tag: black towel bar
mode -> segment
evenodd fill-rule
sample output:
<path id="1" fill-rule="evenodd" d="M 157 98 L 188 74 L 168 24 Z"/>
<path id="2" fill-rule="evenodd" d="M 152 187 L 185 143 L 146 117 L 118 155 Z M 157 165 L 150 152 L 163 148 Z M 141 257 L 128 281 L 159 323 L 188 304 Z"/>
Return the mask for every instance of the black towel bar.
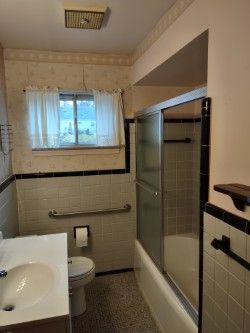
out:
<path id="1" fill-rule="evenodd" d="M 164 140 L 164 143 L 191 143 L 191 138 L 186 138 L 182 139 L 177 139 L 169 140 L 171 139 Z"/>
<path id="2" fill-rule="evenodd" d="M 216 250 L 220 250 L 229 256 L 237 262 L 248 270 L 250 270 L 250 263 L 249 263 L 245 260 L 232 251 L 230 249 L 230 239 L 227 237 L 223 235 L 221 240 L 214 238 L 211 244 Z"/>

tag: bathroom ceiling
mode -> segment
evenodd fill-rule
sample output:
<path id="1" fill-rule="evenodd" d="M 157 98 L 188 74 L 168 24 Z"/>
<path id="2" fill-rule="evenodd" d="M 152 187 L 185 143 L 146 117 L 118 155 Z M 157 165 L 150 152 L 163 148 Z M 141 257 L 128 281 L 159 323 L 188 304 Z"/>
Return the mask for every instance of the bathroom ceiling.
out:
<path id="1" fill-rule="evenodd" d="M 70 51 L 130 54 L 135 48 L 152 29 L 161 17 L 177 0 L 75 0 L 71 1 L 59 0 L 0 0 L 0 42 L 4 48 L 37 49 L 37 50 Z M 107 6 L 109 9 L 105 17 L 103 26 L 101 30 L 66 29 L 64 25 L 64 10 L 68 4 L 77 8 L 89 6 Z"/>

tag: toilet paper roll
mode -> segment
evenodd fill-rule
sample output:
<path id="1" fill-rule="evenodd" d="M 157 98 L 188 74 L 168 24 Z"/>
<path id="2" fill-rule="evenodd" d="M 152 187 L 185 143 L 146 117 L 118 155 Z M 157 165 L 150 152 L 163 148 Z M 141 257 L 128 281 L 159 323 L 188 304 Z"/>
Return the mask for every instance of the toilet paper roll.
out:
<path id="1" fill-rule="evenodd" d="M 86 247 L 88 244 L 88 232 L 87 227 L 78 227 L 80 228 L 76 228 L 76 247 Z"/>

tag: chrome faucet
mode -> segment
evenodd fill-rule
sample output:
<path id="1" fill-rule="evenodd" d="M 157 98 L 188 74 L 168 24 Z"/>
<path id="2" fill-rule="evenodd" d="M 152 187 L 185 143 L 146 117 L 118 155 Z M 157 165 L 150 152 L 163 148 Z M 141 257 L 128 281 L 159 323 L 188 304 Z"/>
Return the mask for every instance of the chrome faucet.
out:
<path id="1" fill-rule="evenodd" d="M 8 274 L 6 270 L 0 270 L 0 278 L 5 278 L 7 275 Z"/>

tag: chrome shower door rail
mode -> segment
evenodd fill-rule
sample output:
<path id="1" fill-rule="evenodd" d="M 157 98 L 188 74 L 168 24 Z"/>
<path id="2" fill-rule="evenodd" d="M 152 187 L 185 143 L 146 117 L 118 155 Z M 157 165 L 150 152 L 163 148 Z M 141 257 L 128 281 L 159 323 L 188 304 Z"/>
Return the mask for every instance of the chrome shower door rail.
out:
<path id="1" fill-rule="evenodd" d="M 70 216 L 86 215 L 99 214 L 114 213 L 123 212 L 127 212 L 131 210 L 131 205 L 129 204 L 125 204 L 123 207 L 117 208 L 102 209 L 96 210 L 89 210 L 83 211 L 69 212 L 57 213 L 57 211 L 55 210 L 50 210 L 48 214 L 50 218 L 56 218 Z"/>

